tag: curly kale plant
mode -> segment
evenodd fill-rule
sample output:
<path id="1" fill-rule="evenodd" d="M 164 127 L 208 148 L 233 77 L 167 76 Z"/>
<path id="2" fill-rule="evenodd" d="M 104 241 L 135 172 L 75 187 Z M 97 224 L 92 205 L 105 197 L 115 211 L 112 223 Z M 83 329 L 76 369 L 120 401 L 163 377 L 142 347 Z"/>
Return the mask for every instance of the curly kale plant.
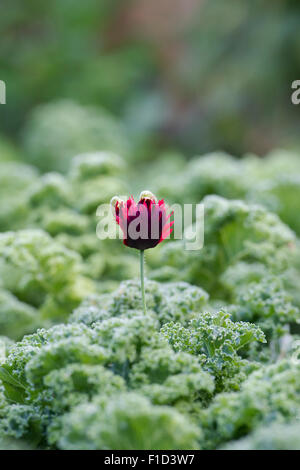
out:
<path id="1" fill-rule="evenodd" d="M 154 449 L 158 450 L 179 449 L 196 449 L 198 439 L 201 434 L 199 428 L 192 424 L 181 414 L 169 407 L 153 406 L 147 398 L 132 392 L 102 397 L 98 397 L 91 402 L 80 405 L 74 408 L 71 413 L 62 418 L 62 428 L 58 442 L 58 446 L 63 449 L 72 450 L 81 449 L 85 450 L 106 449 L 124 449 L 128 450 L 141 449 Z M 54 424 L 54 430 L 50 431 L 50 438 L 57 438 Z"/>
<path id="2" fill-rule="evenodd" d="M 8 346 L 6 357 L 2 359 L 0 377 L 4 387 L 0 431 L 6 438 L 27 440 L 41 447 L 48 446 L 70 449 L 79 447 L 85 449 L 124 448 L 128 449 L 195 448 L 204 437 L 197 423 L 197 417 L 219 389 L 237 388 L 250 372 L 259 366 L 239 357 L 238 350 L 251 341 L 263 341 L 264 337 L 259 328 L 248 323 L 233 323 L 226 314 L 204 313 L 208 295 L 199 288 L 183 283 L 162 286 L 154 282 L 147 283 L 148 313 L 145 318 L 140 301 L 138 283 L 128 282 L 112 295 L 93 296 L 82 304 L 72 316 L 69 324 L 55 326 L 47 330 L 40 330 L 17 343 Z M 129 430 L 122 438 L 123 424 Z M 178 323 L 169 324 L 170 320 Z"/>
<path id="3" fill-rule="evenodd" d="M 205 242 L 203 249 L 195 254 L 184 250 L 184 243 L 180 241 L 175 241 L 168 244 L 162 249 L 163 264 L 170 267 L 169 275 L 190 282 L 203 286 L 213 297 L 227 299 L 229 294 L 226 288 L 226 279 L 225 272 L 242 262 L 249 266 L 249 271 L 254 266 L 273 274 L 280 274 L 287 270 L 294 257 L 298 254 L 295 234 L 274 214 L 259 206 L 235 200 L 228 200 L 218 196 L 207 196 L 203 201 L 205 214 L 204 235 Z M 153 273 L 153 277 L 160 276 L 160 269 Z"/>
<path id="4" fill-rule="evenodd" d="M 224 447 L 225 450 L 299 450 L 300 446 L 300 429 L 299 422 L 285 424 L 275 423 L 274 424 L 263 426 L 257 429 L 247 437 L 231 442 Z"/>
<path id="5" fill-rule="evenodd" d="M 233 393 L 222 393 L 218 395 L 209 407 L 200 414 L 199 418 L 202 428 L 205 432 L 204 447 L 212 448 L 224 442 L 242 437 L 254 430 L 260 425 L 267 425 L 271 423 L 277 423 L 292 422 L 299 417 L 300 401 L 300 363 L 288 359 L 262 368 L 252 373 L 243 383 L 240 391 Z"/>
<path id="6" fill-rule="evenodd" d="M 130 167 L 128 140 L 117 121 L 104 113 L 68 102 L 40 106 L 30 120 L 24 135 L 28 160 L 47 173 L 40 174 L 36 168 L 22 162 L 0 145 L 0 405 L 0 449 L 299 449 L 300 372 L 299 367 L 300 274 L 299 207 L 300 156 L 284 151 L 274 152 L 263 159 L 250 155 L 238 160 L 221 152 L 185 161 L 182 155 L 172 152 L 162 155 L 157 164 Z M 143 312 L 138 276 L 139 266 L 134 254 L 117 240 L 99 240 L 95 235 L 97 223 L 96 208 L 117 193 L 130 195 L 126 182 L 137 182 L 130 191 L 138 192 L 148 185 L 171 202 L 203 202 L 205 210 L 204 248 L 196 252 L 184 251 L 185 241 L 172 240 L 147 253 L 145 293 L 147 312 Z"/>
<path id="7" fill-rule="evenodd" d="M 265 338 L 263 332 L 256 326 L 250 323 L 244 322 L 232 322 L 229 313 L 221 311 L 217 313 L 202 313 L 191 319 L 187 327 L 182 326 L 181 324 L 172 322 L 165 325 L 161 330 L 163 334 L 176 351 L 186 351 L 198 357 L 204 369 L 211 373 L 215 378 L 217 391 L 233 388 L 238 388 L 240 380 L 242 380 L 251 366 L 247 361 L 242 360 L 237 352 L 253 341 L 265 342 Z"/>
<path id="8" fill-rule="evenodd" d="M 93 283 L 81 274 L 81 259 L 78 254 L 66 248 L 54 240 L 46 233 L 41 230 L 25 230 L 17 232 L 0 233 L 0 301 L 1 305 L 0 318 L 0 333 L 17 338 L 21 337 L 25 333 L 32 330 L 45 322 L 66 317 L 72 309 L 78 304 L 88 291 L 93 292 Z"/>

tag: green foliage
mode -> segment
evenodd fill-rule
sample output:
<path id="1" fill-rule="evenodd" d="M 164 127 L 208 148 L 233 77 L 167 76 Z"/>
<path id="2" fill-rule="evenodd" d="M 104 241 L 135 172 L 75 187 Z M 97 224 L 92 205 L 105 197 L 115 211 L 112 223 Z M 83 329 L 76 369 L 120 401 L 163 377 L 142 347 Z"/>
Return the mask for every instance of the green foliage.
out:
<path id="1" fill-rule="evenodd" d="M 195 253 L 184 249 L 184 243 L 180 241 L 175 241 L 166 245 L 162 249 L 163 264 L 174 269 L 169 271 L 169 275 L 203 286 L 214 297 L 228 299 L 228 293 L 224 284 L 226 277 L 223 272 L 240 262 L 247 263 L 251 271 L 253 264 L 264 266 L 273 273 L 278 273 L 287 268 L 296 250 L 296 240 L 295 236 L 288 226 L 284 225 L 276 215 L 259 206 L 235 200 L 229 200 L 216 196 L 206 196 L 203 201 L 205 213 L 204 234 L 205 243 L 203 249 Z M 152 276 L 160 276 L 159 268 Z M 193 227 L 194 234 L 197 227 Z M 204 228 L 200 226 L 198 230 Z"/>
<path id="2" fill-rule="evenodd" d="M 75 449 L 89 450 L 102 449 L 124 449 L 128 450 L 161 449 L 195 449 L 200 433 L 196 426 L 192 425 L 185 417 L 169 407 L 154 406 L 144 397 L 133 392 L 97 398 L 90 403 L 75 407 L 72 412 L 63 418 L 61 434 L 57 445 L 61 448 L 70 450 Z"/>
<path id="3" fill-rule="evenodd" d="M 150 140 L 155 129 L 155 147 L 178 146 L 188 152 L 204 152 L 217 148 L 226 148 L 241 154 L 251 147 L 260 153 L 269 147 L 293 143 L 297 138 L 297 113 L 290 104 L 290 85 L 298 76 L 298 35 L 299 9 L 296 1 L 277 2 L 272 4 L 255 0 L 251 4 L 229 0 L 226 5 L 222 2 L 191 2 L 182 10 L 182 5 L 167 2 L 165 6 L 156 0 L 150 5 L 112 0 L 78 2 L 70 8 L 69 0 L 57 0 L 41 5 L 33 1 L 26 5 L 20 0 L 3 0 L 2 30 L 6 37 L 1 56 L 0 68 L 13 98 L 2 117 L 4 130 L 13 131 L 21 128 L 28 113 L 36 104 L 59 99 L 63 97 L 77 99 L 80 103 L 101 105 L 123 117 L 132 133 L 145 135 Z M 160 17 L 165 13 L 168 17 L 168 24 L 162 24 Z M 199 97 L 199 83 L 206 92 Z M 176 50 L 176 61 L 170 52 Z"/>
<path id="4" fill-rule="evenodd" d="M 208 294 L 202 289 L 183 282 L 175 283 L 167 283 L 162 285 L 153 281 L 146 281 L 145 290 L 147 306 L 149 314 L 157 318 L 161 324 L 171 321 L 179 321 L 184 324 L 190 319 L 194 312 L 201 310 L 208 300 Z M 137 310 L 142 310 L 142 304 L 140 292 L 140 286 L 138 281 L 127 281 L 120 284 L 119 288 L 114 292 L 109 295 L 95 296 L 85 300 L 81 306 L 72 314 L 71 321 L 82 322 L 88 324 L 101 320 L 105 317 L 119 315 L 126 315 Z"/>
<path id="5" fill-rule="evenodd" d="M 83 154 L 71 159 L 69 169 L 64 175 L 55 172 L 38 175 L 30 166 L 22 165 L 26 178 L 14 187 L 2 180 L 7 193 L 18 199 L 25 210 L 14 226 L 22 230 L 0 233 L 0 330 L 1 336 L 0 446 L 75 449 L 216 448 L 246 436 L 241 445 L 259 447 L 259 438 L 251 437 L 257 428 L 274 421 L 274 430 L 283 421 L 291 422 L 298 404 L 297 362 L 288 359 L 296 355 L 300 300 L 297 281 L 300 270 L 300 244 L 293 231 L 265 207 L 245 201 L 253 197 L 252 181 L 258 186 L 284 172 L 277 155 L 268 157 L 264 172 L 255 156 L 238 162 L 221 154 L 191 161 L 188 165 L 185 185 L 173 195 L 173 200 L 200 198 L 211 191 L 244 201 L 209 195 L 204 197 L 205 215 L 205 245 L 199 252 L 184 251 L 184 241 L 169 241 L 148 255 L 146 289 L 147 317 L 143 315 L 138 274 L 138 259 L 133 252 L 123 247 L 120 240 L 98 240 L 95 234 L 96 227 L 95 210 L 100 203 L 108 203 L 111 195 L 127 190 L 124 176 L 129 168 L 119 156 L 107 151 Z M 286 173 L 292 172 L 291 156 L 286 165 Z M 21 168 L 14 166 L 7 169 L 7 179 L 12 168 L 18 173 Z M 182 164 L 177 161 L 173 170 L 175 175 Z M 276 442 L 272 445 L 284 448 L 285 444 Z M 20 341 L 14 344 L 7 337 Z M 126 426 L 126 436 L 120 431 Z M 50 326 L 59 321 L 65 324 Z"/>
<path id="6" fill-rule="evenodd" d="M 211 373 L 215 377 L 217 392 L 223 389 L 238 388 L 241 378 L 238 374 L 243 373 L 243 369 L 248 367 L 247 361 L 243 361 L 237 352 L 253 341 L 265 342 L 265 338 L 263 333 L 259 328 L 252 324 L 245 322 L 232 322 L 228 313 L 221 311 L 217 313 L 202 313 L 191 319 L 187 328 L 178 323 L 170 323 L 165 325 L 162 329 L 162 333 L 176 351 L 186 351 L 198 357 L 204 369 Z"/>
<path id="7" fill-rule="evenodd" d="M 251 187 L 252 180 L 245 173 L 238 162 L 234 158 L 227 154 L 221 152 L 208 154 L 201 157 L 194 157 L 185 167 L 182 172 L 175 175 L 176 181 L 162 182 L 162 189 L 164 194 L 172 200 L 190 202 L 200 201 L 205 195 L 214 194 L 229 198 L 244 198 L 247 188 Z"/>
<path id="8" fill-rule="evenodd" d="M 194 203 L 211 194 L 217 195 L 230 199 L 242 199 L 252 203 L 259 203 L 271 211 L 277 213 L 283 221 L 299 235 L 300 229 L 298 221 L 299 203 L 299 178 L 300 170 L 299 157 L 297 153 L 281 150 L 277 150 L 270 153 L 262 159 L 252 155 L 247 155 L 239 160 L 225 153 L 212 153 L 191 159 L 186 166 L 175 172 L 174 177 L 169 181 L 163 181 L 158 185 L 157 190 L 173 201 Z"/>
<path id="9" fill-rule="evenodd" d="M 95 235 L 97 223 L 96 210 L 99 204 L 106 204 L 108 211 L 110 198 L 117 192 L 127 193 L 127 188 L 123 180 L 126 166 L 121 157 L 110 152 L 103 151 L 79 155 L 70 161 L 70 171 L 65 175 L 54 172 L 44 174 L 39 176 L 32 166 L 16 163 L 3 163 L 3 197 L 0 201 L 4 201 L 5 205 L 0 216 L 0 228 L 3 221 L 3 228 L 26 229 L 42 229 L 53 237 L 67 249 L 81 254 L 85 262 L 81 267 L 81 271 L 86 277 L 104 281 L 99 288 L 102 292 L 112 290 L 116 287 L 115 281 L 138 276 L 138 262 L 132 253 L 124 251 L 121 244 L 111 240 L 103 240 L 99 241 Z M 80 281 L 82 288 L 87 289 L 87 294 L 91 289 L 86 282 Z M 16 206 L 21 212 L 15 213 Z M 0 197 L 2 193 L 0 188 Z"/>
<path id="10" fill-rule="evenodd" d="M 20 157 L 17 147 L 13 145 L 11 141 L 7 139 L 1 134 L 0 137 L 0 162 L 8 162 L 18 160 Z"/>
<path id="11" fill-rule="evenodd" d="M 180 408 L 182 402 L 191 404 L 197 401 L 205 403 L 214 391 L 215 386 L 212 376 L 205 372 L 200 363 L 198 358 L 184 352 L 174 352 L 170 347 L 162 346 L 154 348 L 150 346 L 143 349 L 139 362 L 134 365 L 129 376 L 130 385 L 144 395 L 150 398 L 153 403 L 158 404 L 175 405 Z"/>
<path id="12" fill-rule="evenodd" d="M 26 200 L 26 191 L 31 185 L 35 183 L 38 178 L 38 173 L 35 168 L 20 162 L 21 163 L 12 161 L 10 162 L 0 162 L 0 230 L 2 231 L 15 229 L 24 226 L 24 222 L 29 214 L 29 207 Z"/>
<path id="13" fill-rule="evenodd" d="M 274 2 L 218 2 L 87 0 L 83 2 L 56 0 L 49 2 L 1 0 L 1 78 L 7 84 L 7 104 L 0 107 L 0 117 L 4 135 L 0 135 L 0 449 L 299 449 L 299 366 L 300 310 L 300 168 L 297 108 L 290 103 L 291 84 L 299 74 L 299 7 L 296 1 Z M 169 204 L 204 203 L 204 249 L 193 251 L 185 250 L 188 235 L 201 221 L 193 219 L 182 240 L 168 240 L 146 254 L 146 316 L 141 303 L 138 256 L 118 239 L 100 239 L 100 205 L 105 204 L 110 214 L 109 202 L 114 195 L 136 195 L 147 188 Z"/>
<path id="14" fill-rule="evenodd" d="M 241 390 L 235 393 L 220 393 L 213 402 L 200 416 L 201 425 L 205 432 L 204 446 L 210 448 L 230 440 L 237 439 L 246 435 L 262 424 L 266 425 L 275 422 L 292 421 L 298 412 L 300 403 L 300 377 L 299 372 L 300 366 L 298 362 L 286 360 L 264 367 L 252 373 L 241 386 Z"/>
<path id="15" fill-rule="evenodd" d="M 23 334 L 28 333 L 33 331 L 36 325 L 38 313 L 37 309 L 30 305 L 22 302 L 8 291 L 4 290 L 0 290 L 0 330 L 2 335 L 9 335 L 12 339 L 17 339 L 21 338 Z"/>
<path id="16" fill-rule="evenodd" d="M 75 155 L 91 151 L 108 150 L 127 155 L 130 148 L 121 124 L 107 112 L 98 108 L 84 107 L 66 100 L 41 106 L 34 111 L 24 132 L 24 145 L 28 161 L 34 164 L 43 171 L 59 171 L 66 172 L 69 168 L 71 158 Z"/>
<path id="17" fill-rule="evenodd" d="M 247 437 L 230 443 L 225 448 L 225 450 L 299 450 L 300 444 L 299 421 L 294 423 L 284 424 L 279 424 L 277 423 L 260 427 Z"/>
<path id="18" fill-rule="evenodd" d="M 99 204 L 108 203 L 113 193 L 127 192 L 125 178 L 131 168 L 121 157 L 107 150 L 83 154 L 69 160 L 69 169 L 66 173 L 51 172 L 39 176 L 31 166 L 4 163 L 3 192 L 23 206 L 23 214 L 12 224 L 13 207 L 0 219 L 20 230 L 0 233 L 0 327 L 1 341 L 0 433 L 2 446 L 69 449 L 162 448 L 216 448 L 243 437 L 250 440 L 255 429 L 274 421 L 274 428 L 282 421 L 290 422 L 298 405 L 297 362 L 288 359 L 296 355 L 300 300 L 297 280 L 300 272 L 300 244 L 294 232 L 268 209 L 253 203 L 253 181 L 258 186 L 283 174 L 283 168 L 276 154 L 267 158 L 267 168 L 263 169 L 255 156 L 239 161 L 221 154 L 189 162 L 181 189 L 172 193 L 166 185 L 164 191 L 173 201 L 198 199 L 213 191 L 229 198 L 244 197 L 240 200 L 208 195 L 203 200 L 205 208 L 205 247 L 197 252 L 184 251 L 184 241 L 168 241 L 148 255 L 146 289 L 147 317 L 143 315 L 138 277 L 138 258 L 118 240 L 98 240 L 95 234 L 96 226 L 95 210 Z M 16 179 L 16 187 L 10 184 L 10 173 L 24 171 L 25 179 Z M 286 163 L 286 173 L 290 174 L 294 166 L 291 155 Z M 172 171 L 176 174 L 185 165 L 177 160 Z M 121 431 L 123 425 L 128 431 L 126 439 Z M 260 447 L 257 439 L 253 444 L 240 444 Z M 14 344 L 7 337 L 20 341 Z"/>
<path id="19" fill-rule="evenodd" d="M 86 294 L 88 290 L 93 291 L 93 284 L 81 275 L 81 259 L 78 254 L 67 249 L 62 245 L 53 240 L 49 235 L 41 230 L 26 230 L 17 232 L 8 232 L 0 234 L 0 249 L 1 303 L 1 333 L 17 338 L 28 331 L 32 331 L 34 326 L 42 324 L 43 320 L 62 318 L 69 314 L 70 310 L 76 306 Z"/>
<path id="20" fill-rule="evenodd" d="M 266 278 L 258 282 L 253 282 L 239 288 L 237 291 L 235 299 L 236 305 L 229 308 L 235 321 L 249 321 L 258 324 L 268 336 L 270 338 L 283 335 L 285 331 L 283 326 L 300 321 L 300 316 L 299 309 L 291 303 L 292 297 L 283 289 L 282 284 L 279 279 L 273 278 Z"/>
<path id="21" fill-rule="evenodd" d="M 263 182 L 255 188 L 255 192 L 251 193 L 249 197 L 259 202 L 269 209 L 278 214 L 282 220 L 292 228 L 298 234 L 300 234 L 300 229 L 299 218 L 295 216 L 299 211 L 300 185 L 300 179 L 299 174 L 285 175 L 284 174 Z"/>
<path id="22" fill-rule="evenodd" d="M 239 358 L 237 351 L 250 341 L 263 340 L 263 334 L 258 328 L 248 323 L 232 323 L 225 314 L 199 313 L 207 300 L 207 295 L 199 288 L 184 283 L 164 285 L 165 297 L 160 284 L 153 282 L 147 282 L 148 313 L 146 318 L 137 300 L 138 288 L 135 282 L 124 283 L 113 295 L 94 296 L 84 301 L 71 318 L 71 323 L 40 330 L 9 347 L 0 370 L 0 378 L 4 386 L 3 420 L 0 429 L 0 434 L 14 438 L 28 439 L 40 446 L 50 445 L 68 449 L 78 446 L 85 448 L 115 448 L 123 444 L 125 448 L 159 448 L 194 447 L 201 434 L 195 426 L 194 410 L 206 406 L 223 382 L 229 384 L 230 380 L 237 386 L 255 366 Z M 120 419 L 131 429 L 128 440 L 122 441 L 119 432 Z M 174 343 L 174 327 L 179 337 L 179 325 L 186 336 Z M 94 430 L 93 439 L 83 431 L 88 423 Z M 149 442 L 149 430 L 158 425 L 157 434 L 153 431 Z M 136 400 L 136 407 L 128 407 L 132 400 Z M 165 324 L 171 319 L 181 323 Z M 194 349 L 186 347 L 186 343 L 195 345 Z M 201 336 L 205 333 L 206 337 L 201 346 Z M 174 425 L 181 422 L 180 431 Z M 244 370 L 242 377 L 238 366 Z M 203 345 L 209 343 L 209 350 Z"/>

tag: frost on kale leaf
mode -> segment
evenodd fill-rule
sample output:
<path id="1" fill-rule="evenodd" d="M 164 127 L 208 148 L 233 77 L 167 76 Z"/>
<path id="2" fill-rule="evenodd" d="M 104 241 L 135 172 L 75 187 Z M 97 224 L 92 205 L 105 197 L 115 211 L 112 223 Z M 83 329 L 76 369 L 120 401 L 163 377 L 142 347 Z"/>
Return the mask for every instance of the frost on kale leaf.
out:
<path id="1" fill-rule="evenodd" d="M 294 420 L 300 405 L 300 363 L 287 359 L 274 364 L 263 367 L 259 370 L 253 372 L 243 383 L 240 391 L 233 393 L 220 393 L 213 402 L 199 417 L 205 436 L 203 445 L 207 448 L 214 448 L 226 442 L 243 437 L 260 425 L 269 425 L 274 422 L 289 422 Z"/>

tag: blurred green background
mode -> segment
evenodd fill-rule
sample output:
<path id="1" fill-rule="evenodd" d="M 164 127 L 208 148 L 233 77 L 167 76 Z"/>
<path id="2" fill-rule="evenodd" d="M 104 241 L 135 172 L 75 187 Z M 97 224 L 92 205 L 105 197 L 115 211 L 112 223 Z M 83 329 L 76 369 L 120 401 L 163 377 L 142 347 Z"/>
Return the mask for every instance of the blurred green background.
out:
<path id="1" fill-rule="evenodd" d="M 217 0 L 213 1 L 203 0 L 54 0 L 47 2 L 36 0 L 1 0 L 0 78 L 7 84 L 7 104 L 0 107 L 1 133 L 18 143 L 24 143 L 24 127 L 32 124 L 32 111 L 41 104 L 66 99 L 84 106 L 92 106 L 100 109 L 103 130 L 108 148 L 116 132 L 121 142 L 112 144 L 113 150 L 125 149 L 137 158 L 153 158 L 158 151 L 176 148 L 188 156 L 220 149 L 239 156 L 249 151 L 262 156 L 274 147 L 299 148 L 299 108 L 291 104 L 291 83 L 300 77 L 300 3 L 295 0 Z M 69 124 L 77 135 L 76 125 L 94 119 L 88 114 L 80 117 L 81 108 L 72 108 L 69 101 L 69 112 L 65 107 L 52 116 L 53 122 L 68 126 L 68 115 L 74 115 L 74 122 Z M 87 150 L 86 141 L 94 151 L 97 144 L 97 122 L 86 126 L 96 128 L 95 133 L 89 131 L 79 145 L 73 144 L 74 150 Z M 36 150 L 36 145 L 25 137 L 26 145 L 32 155 Z M 44 147 L 52 147 L 48 131 L 44 129 L 46 141 Z M 39 159 L 45 157 L 38 152 L 32 158 Z M 42 169 L 49 170 L 51 165 L 41 164 Z M 38 123 L 41 117 L 39 113 L 33 117 Z"/>

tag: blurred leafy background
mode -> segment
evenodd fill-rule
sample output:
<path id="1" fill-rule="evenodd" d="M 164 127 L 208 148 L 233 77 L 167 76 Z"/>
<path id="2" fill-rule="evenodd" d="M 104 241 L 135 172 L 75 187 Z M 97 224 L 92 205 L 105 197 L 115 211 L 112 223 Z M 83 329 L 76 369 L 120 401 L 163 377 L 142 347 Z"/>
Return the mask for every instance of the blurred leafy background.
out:
<path id="1" fill-rule="evenodd" d="M 124 133 L 131 144 L 130 152 L 138 158 L 153 158 L 159 150 L 176 148 L 188 155 L 208 152 L 219 148 L 238 156 L 248 151 L 261 155 L 276 147 L 288 147 L 299 148 L 299 109 L 291 104 L 291 82 L 300 77 L 300 38 L 299 34 L 300 4 L 295 0 L 225 0 L 125 0 L 54 0 L 50 2 L 35 0 L 1 0 L 0 78 L 7 83 L 7 106 L 0 106 L 1 133 L 18 142 L 22 142 L 23 130 L 34 108 L 42 103 L 68 99 L 83 105 L 98 107 L 105 116 L 109 113 L 124 126 Z"/>

